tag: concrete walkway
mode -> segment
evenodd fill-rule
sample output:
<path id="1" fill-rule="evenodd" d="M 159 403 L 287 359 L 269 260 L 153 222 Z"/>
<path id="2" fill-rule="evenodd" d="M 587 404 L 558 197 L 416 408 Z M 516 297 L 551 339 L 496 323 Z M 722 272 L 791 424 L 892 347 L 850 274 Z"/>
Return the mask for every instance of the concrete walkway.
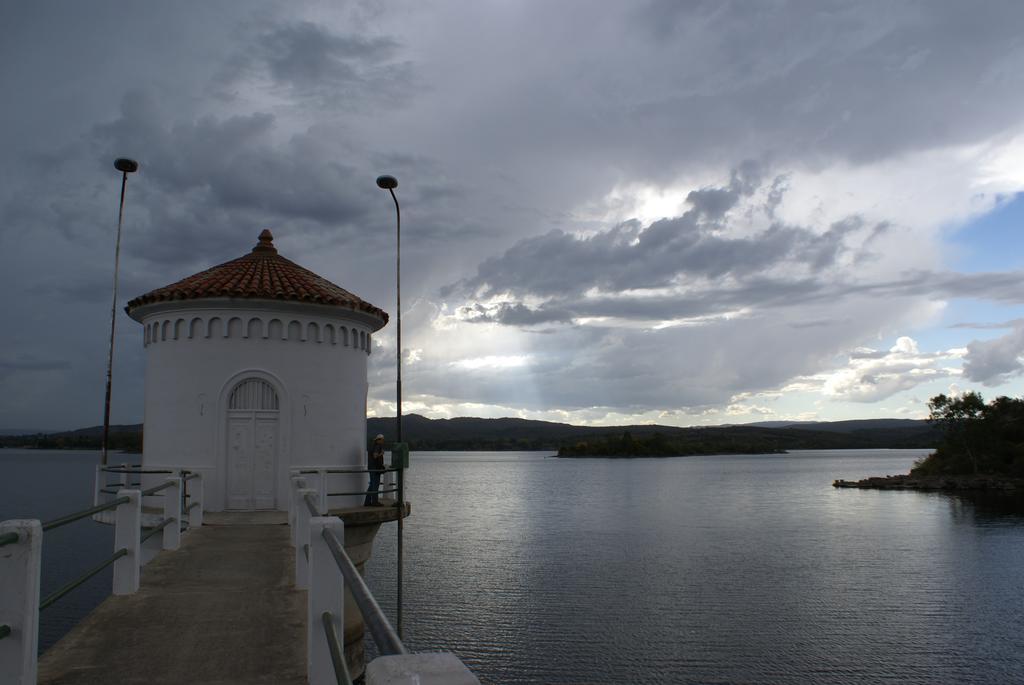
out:
<path id="1" fill-rule="evenodd" d="M 287 525 L 252 524 L 244 519 L 218 514 L 214 523 L 184 535 L 180 550 L 161 553 L 142 569 L 141 588 L 135 595 L 110 597 L 40 658 L 39 684 L 131 684 L 306 684 L 306 593 L 293 587 L 293 554 Z"/>

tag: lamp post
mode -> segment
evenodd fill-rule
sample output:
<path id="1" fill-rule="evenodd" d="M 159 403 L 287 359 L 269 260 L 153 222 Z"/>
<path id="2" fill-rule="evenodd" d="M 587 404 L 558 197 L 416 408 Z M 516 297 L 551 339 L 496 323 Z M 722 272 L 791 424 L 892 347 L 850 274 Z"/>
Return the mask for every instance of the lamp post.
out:
<path id="1" fill-rule="evenodd" d="M 397 376 L 396 385 L 397 407 L 397 442 L 402 443 L 402 391 L 401 368 L 401 317 L 400 270 L 401 266 L 400 245 L 400 228 L 401 224 L 400 209 L 394 190 L 398 185 L 397 179 L 389 174 L 377 177 L 376 182 L 379 188 L 388 190 L 394 202 L 396 210 L 396 281 L 397 343 Z"/>
<path id="2" fill-rule="evenodd" d="M 128 174 L 138 171 L 139 165 L 135 160 L 124 158 L 117 158 L 114 163 L 114 168 L 122 173 L 122 179 L 115 248 L 112 304 L 111 308 L 110 337 L 108 352 L 102 443 L 102 465 L 106 465 L 108 461 L 108 447 L 112 382 L 112 370 L 116 323 L 116 314 L 119 267 L 119 258 L 126 184 Z"/>
<path id="3" fill-rule="evenodd" d="M 388 190 L 394 202 L 396 213 L 396 312 L 397 316 L 396 393 L 397 402 L 396 417 L 397 442 L 403 454 L 405 454 L 402 436 L 402 391 L 401 368 L 402 347 L 401 336 L 401 297 L 400 282 L 401 268 L 400 235 L 401 221 L 400 208 L 394 191 L 398 186 L 397 178 L 389 175 L 381 175 L 375 181 L 379 188 Z M 402 617 L 403 595 L 403 521 L 405 512 L 404 501 L 404 461 L 397 471 L 397 502 L 398 510 L 396 544 L 397 560 L 396 626 L 399 637 L 403 637 Z"/>

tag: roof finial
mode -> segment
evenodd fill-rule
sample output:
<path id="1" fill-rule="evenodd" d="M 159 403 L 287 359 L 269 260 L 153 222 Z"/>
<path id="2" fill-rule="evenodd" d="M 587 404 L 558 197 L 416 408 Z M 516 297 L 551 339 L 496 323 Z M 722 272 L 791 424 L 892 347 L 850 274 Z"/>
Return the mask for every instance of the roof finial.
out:
<path id="1" fill-rule="evenodd" d="M 277 251 L 273 244 L 273 235 L 269 229 L 265 229 L 259 234 L 258 238 L 259 242 L 252 250 L 253 253 L 262 253 L 277 254 Z"/>

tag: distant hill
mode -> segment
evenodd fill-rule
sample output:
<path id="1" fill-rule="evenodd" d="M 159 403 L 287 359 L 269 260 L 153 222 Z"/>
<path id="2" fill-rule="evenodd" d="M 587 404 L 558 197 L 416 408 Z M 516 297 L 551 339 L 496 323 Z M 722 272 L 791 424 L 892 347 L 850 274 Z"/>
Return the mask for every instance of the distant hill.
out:
<path id="1" fill-rule="evenodd" d="M 47 433 L 33 432 L 17 435 L 0 435 L 0 447 L 50 449 L 99 449 L 102 445 L 102 426 L 94 426 L 75 430 Z M 110 425 L 110 449 L 132 452 L 140 452 L 142 448 L 142 424 L 130 424 L 126 425 Z"/>
<path id="2" fill-rule="evenodd" d="M 774 452 L 792 449 L 906 448 L 931 447 L 939 442 L 938 431 L 924 421 L 897 419 L 876 419 L 833 422 L 763 422 L 756 424 L 687 428 L 658 425 L 637 425 L 598 427 L 513 418 L 475 418 L 431 419 L 415 414 L 403 416 L 403 437 L 413 450 L 557 450 L 562 447 L 577 449 L 579 444 L 613 438 L 620 439 L 627 433 L 638 440 L 662 435 L 674 445 L 685 445 L 689 453 L 752 451 Z M 0 436 L 0 446 L 15 447 L 94 449 L 100 446 L 102 426 L 91 427 L 55 433 Z M 139 450 L 142 442 L 142 424 L 111 425 L 111 444 L 116 449 Z M 367 419 L 368 440 L 380 432 L 389 443 L 396 439 L 395 417 Z"/>
<path id="3" fill-rule="evenodd" d="M 777 428 L 789 428 L 833 432 L 850 433 L 862 430 L 889 429 L 912 429 L 929 425 L 923 420 L 901 419 L 888 419 L 881 419 L 847 420 L 830 422 L 804 421 L 796 422 L 774 421 L 753 423 L 744 425 L 756 427 Z"/>
<path id="4" fill-rule="evenodd" d="M 768 452 L 791 449 L 905 448 L 930 447 L 938 442 L 938 432 L 925 421 L 894 419 L 786 424 L 780 427 L 757 425 L 686 428 L 658 425 L 634 425 L 607 427 L 577 426 L 568 424 L 512 418 L 490 419 L 473 418 L 431 419 L 415 414 L 403 417 L 403 437 L 413 450 L 511 450 L 556 449 L 582 442 L 621 436 L 628 432 L 634 439 L 663 435 L 677 444 L 686 444 L 691 453 L 712 453 L 716 451 L 761 450 Z M 389 443 L 395 439 L 395 418 L 369 418 L 367 424 L 369 439 L 380 432 Z"/>

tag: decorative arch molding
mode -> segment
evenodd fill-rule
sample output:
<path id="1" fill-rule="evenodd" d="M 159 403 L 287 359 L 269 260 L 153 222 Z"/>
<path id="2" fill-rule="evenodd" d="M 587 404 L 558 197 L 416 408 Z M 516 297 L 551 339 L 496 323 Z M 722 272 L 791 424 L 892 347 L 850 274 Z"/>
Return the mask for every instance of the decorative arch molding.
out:
<path id="1" fill-rule="evenodd" d="M 263 320 L 259 317 L 251 317 L 248 321 L 244 337 L 249 338 L 257 338 L 261 339 L 266 338 L 264 331 Z"/>
<path id="2" fill-rule="evenodd" d="M 222 386 L 218 398 L 218 412 L 223 416 L 227 410 L 232 391 L 244 381 L 252 379 L 260 380 L 269 384 L 277 394 L 279 405 L 279 410 L 283 412 L 289 401 L 287 390 L 279 377 L 272 373 L 262 369 L 248 368 L 237 372 L 228 378 Z"/>
<path id="3" fill-rule="evenodd" d="M 228 400 L 228 410 L 238 410 L 279 411 L 279 398 L 274 385 L 265 380 L 251 377 L 241 381 L 231 390 Z"/>
<path id="4" fill-rule="evenodd" d="M 334 347 L 348 347 L 370 354 L 372 348 L 371 333 L 340 321 L 321 318 L 297 318 L 248 314 L 233 315 L 228 311 L 205 316 L 167 317 L 145 323 L 143 328 L 144 346 L 165 342 L 206 339 L 239 339 L 318 343 Z"/>

